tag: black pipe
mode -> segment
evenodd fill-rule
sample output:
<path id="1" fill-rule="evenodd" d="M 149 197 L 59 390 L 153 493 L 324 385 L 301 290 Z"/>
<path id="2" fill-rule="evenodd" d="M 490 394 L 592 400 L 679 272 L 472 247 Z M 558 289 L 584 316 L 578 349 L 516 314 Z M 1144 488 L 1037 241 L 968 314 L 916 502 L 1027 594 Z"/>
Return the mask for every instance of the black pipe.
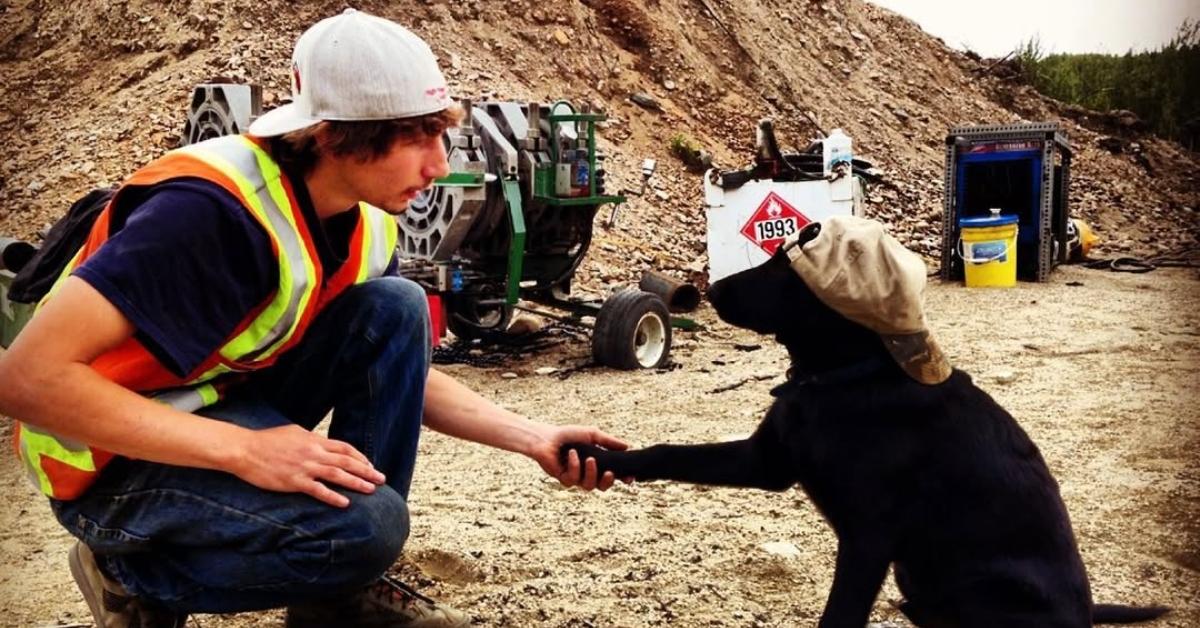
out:
<path id="1" fill-rule="evenodd" d="M 0 270 L 7 270 L 17 274 L 37 252 L 37 248 L 31 244 L 10 238 L 0 236 Z"/>
<path id="2" fill-rule="evenodd" d="M 639 289 L 656 294 L 665 302 L 670 312 L 675 313 L 692 311 L 699 305 L 701 298 L 699 290 L 693 285 L 654 271 L 645 271 L 639 283 Z"/>

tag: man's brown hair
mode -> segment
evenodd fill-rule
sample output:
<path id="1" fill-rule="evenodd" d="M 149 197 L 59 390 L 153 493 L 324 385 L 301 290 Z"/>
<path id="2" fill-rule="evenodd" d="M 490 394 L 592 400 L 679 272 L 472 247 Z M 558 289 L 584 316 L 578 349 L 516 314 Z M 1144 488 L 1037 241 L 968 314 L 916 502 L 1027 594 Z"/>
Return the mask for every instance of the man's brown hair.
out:
<path id="1" fill-rule="evenodd" d="M 365 161 L 379 159 L 388 153 L 397 142 L 404 144 L 421 142 L 444 133 L 446 129 L 458 125 L 464 117 L 463 109 L 457 104 L 441 111 L 416 117 L 373 121 L 327 121 L 272 139 L 271 149 L 276 160 L 287 169 L 304 176 L 314 168 L 322 155 L 349 156 Z"/>

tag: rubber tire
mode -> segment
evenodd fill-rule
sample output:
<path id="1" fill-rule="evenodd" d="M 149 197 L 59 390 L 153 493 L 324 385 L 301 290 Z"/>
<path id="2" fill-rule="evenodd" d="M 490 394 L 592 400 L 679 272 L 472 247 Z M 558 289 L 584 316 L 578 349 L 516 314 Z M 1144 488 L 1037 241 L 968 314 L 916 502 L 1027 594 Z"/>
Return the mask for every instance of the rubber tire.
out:
<path id="1" fill-rule="evenodd" d="M 511 306 L 499 306 L 481 313 L 473 302 L 452 303 L 447 303 L 447 327 L 456 337 L 466 340 L 485 337 L 491 334 L 504 332 L 512 318 L 513 310 Z M 493 324 L 483 328 L 479 325 L 485 317 L 489 317 L 497 313 L 500 315 Z M 467 321 L 461 320 L 460 316 Z"/>
<path id="2" fill-rule="evenodd" d="M 593 355 L 596 361 L 603 365 L 623 370 L 634 370 L 640 368 L 658 368 L 668 361 L 671 345 L 671 325 L 667 307 L 661 298 L 654 294 L 636 289 L 629 289 L 614 294 L 604 301 L 597 316 L 592 341 Z M 639 324 L 647 314 L 657 317 L 662 327 L 664 347 L 661 354 L 653 364 L 641 364 L 637 355 L 636 338 Z"/>

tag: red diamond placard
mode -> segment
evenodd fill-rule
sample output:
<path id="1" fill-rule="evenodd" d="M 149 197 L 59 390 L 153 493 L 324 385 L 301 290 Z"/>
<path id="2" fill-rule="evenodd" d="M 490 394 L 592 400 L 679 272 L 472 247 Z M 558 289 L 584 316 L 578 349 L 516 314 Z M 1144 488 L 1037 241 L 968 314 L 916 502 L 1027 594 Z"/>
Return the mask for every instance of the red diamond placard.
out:
<path id="1" fill-rule="evenodd" d="M 769 255 L 773 255 L 787 237 L 797 232 L 812 221 L 772 190 L 765 198 L 739 232 L 752 241 Z"/>

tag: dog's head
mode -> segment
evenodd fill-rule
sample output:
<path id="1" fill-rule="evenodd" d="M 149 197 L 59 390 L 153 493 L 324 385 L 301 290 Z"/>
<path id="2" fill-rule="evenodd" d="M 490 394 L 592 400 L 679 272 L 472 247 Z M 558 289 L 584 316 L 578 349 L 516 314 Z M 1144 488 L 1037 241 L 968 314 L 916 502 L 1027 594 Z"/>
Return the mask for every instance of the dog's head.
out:
<path id="1" fill-rule="evenodd" d="M 794 362 L 817 371 L 882 353 L 889 354 L 913 379 L 931 385 L 948 378 L 951 369 L 926 328 L 920 298 L 925 282 L 925 265 L 920 259 L 886 234 L 879 223 L 858 218 L 839 216 L 806 226 L 795 238 L 784 243 L 767 262 L 713 283 L 707 296 L 721 318 L 730 324 L 774 336 L 789 350 Z"/>
<path id="2" fill-rule="evenodd" d="M 719 280 L 709 287 L 708 297 L 719 317 L 728 324 L 773 336 L 788 349 L 793 359 L 819 370 L 821 358 L 846 359 L 847 350 L 852 346 L 861 349 L 874 348 L 882 352 L 883 348 L 876 334 L 839 314 L 820 300 L 792 267 L 786 251 L 782 247 L 764 263 Z M 801 232 L 794 246 L 801 245 L 819 234 L 820 223 L 812 223 Z M 841 350 L 831 354 L 827 349 L 828 340 L 839 346 Z"/>
<path id="3" fill-rule="evenodd" d="M 789 331 L 811 326 L 808 319 L 842 318 L 818 300 L 792 267 L 785 252 L 777 251 L 768 261 L 720 280 L 710 286 L 707 296 L 720 318 L 729 324 L 764 334 L 781 334 L 790 335 Z M 826 326 L 822 321 L 813 321 L 820 327 Z"/>

